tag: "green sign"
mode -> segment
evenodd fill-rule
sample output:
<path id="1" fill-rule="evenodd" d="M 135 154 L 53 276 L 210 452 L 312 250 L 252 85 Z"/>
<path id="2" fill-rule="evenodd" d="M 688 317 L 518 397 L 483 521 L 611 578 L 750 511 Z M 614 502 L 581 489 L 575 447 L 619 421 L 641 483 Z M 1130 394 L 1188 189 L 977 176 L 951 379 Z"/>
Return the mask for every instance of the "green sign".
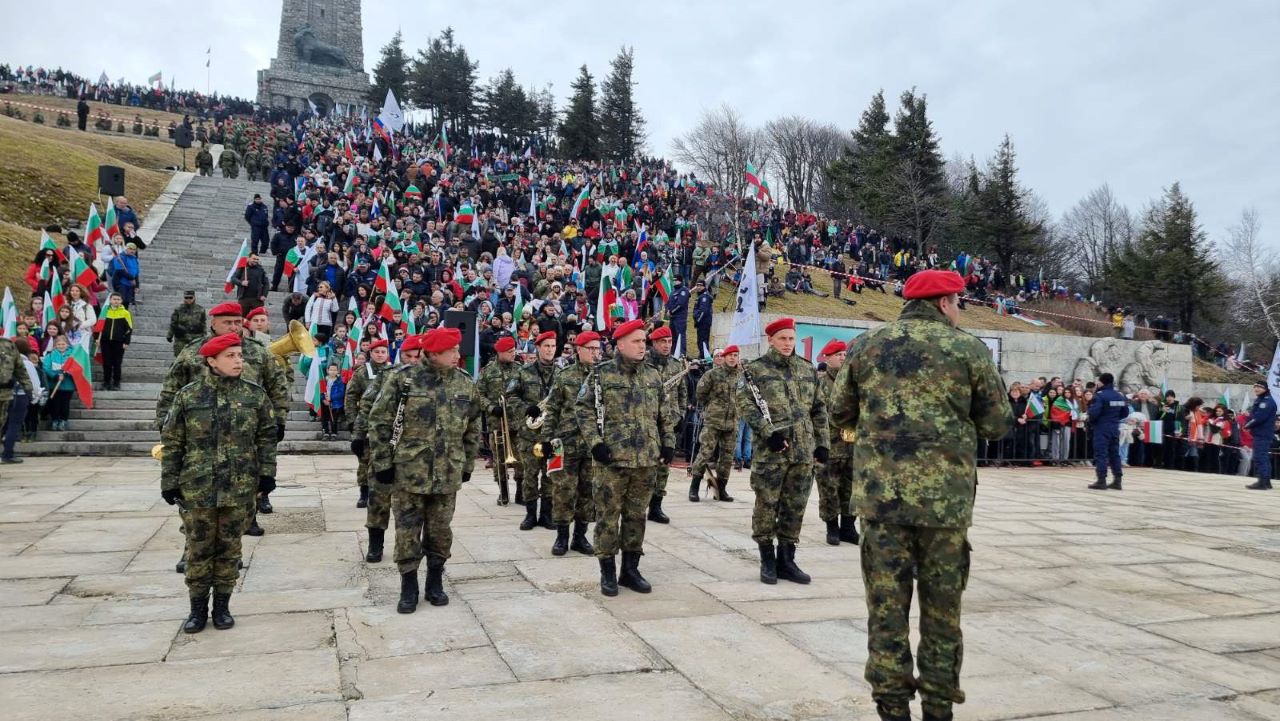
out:
<path id="1" fill-rule="evenodd" d="M 796 349 L 797 353 L 816 365 L 818 361 L 818 354 L 829 341 L 838 339 L 849 345 L 856 338 L 867 331 L 862 328 L 802 323 L 796 323 L 797 340 Z M 997 337 L 978 336 L 991 351 L 993 361 L 1000 367 L 1001 339 Z"/>

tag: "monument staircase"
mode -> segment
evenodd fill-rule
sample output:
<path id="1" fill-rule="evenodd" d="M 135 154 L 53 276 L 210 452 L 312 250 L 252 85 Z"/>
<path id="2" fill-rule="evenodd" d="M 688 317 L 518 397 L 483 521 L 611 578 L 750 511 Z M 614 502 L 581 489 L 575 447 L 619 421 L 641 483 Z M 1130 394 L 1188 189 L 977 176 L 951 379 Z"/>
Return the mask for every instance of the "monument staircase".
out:
<path id="1" fill-rule="evenodd" d="M 207 309 L 230 298 L 222 292 L 227 271 L 248 231 L 242 213 L 256 191 L 266 195 L 270 189 L 266 183 L 241 179 L 194 177 L 160 228 L 154 240 L 141 255 L 142 289 L 133 310 L 134 328 L 132 341 L 125 355 L 120 390 L 100 390 L 101 366 L 94 364 L 94 408 L 84 408 L 77 398 L 73 403 L 67 431 L 40 430 L 35 441 L 19 444 L 19 455 L 91 455 L 114 456 L 147 454 L 160 438 L 154 427 L 155 405 L 164 377 L 173 359 L 172 345 L 165 340 L 170 314 L 181 301 L 184 289 L 196 289 L 196 302 Z M 322 442 L 320 422 L 311 420 L 302 395 L 306 377 L 296 372 L 284 442 L 277 449 L 282 452 L 307 453 L 334 453 L 347 451 L 346 441 Z M 272 320 L 272 337 L 279 337 L 286 330 L 279 317 L 285 294 L 281 292 L 269 294 L 267 304 Z M 275 259 L 268 258 L 263 263 L 269 274 Z"/>

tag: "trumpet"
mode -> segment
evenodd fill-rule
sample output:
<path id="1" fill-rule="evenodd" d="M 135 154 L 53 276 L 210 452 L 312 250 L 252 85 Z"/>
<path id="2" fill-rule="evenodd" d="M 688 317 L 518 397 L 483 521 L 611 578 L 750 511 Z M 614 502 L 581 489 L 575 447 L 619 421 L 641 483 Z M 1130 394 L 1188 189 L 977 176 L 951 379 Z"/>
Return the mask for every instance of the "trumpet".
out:
<path id="1" fill-rule="evenodd" d="M 692 371 L 696 368 L 711 365 L 712 360 L 708 359 L 697 359 L 691 361 L 685 358 L 684 363 L 684 367 L 680 372 L 665 380 L 662 389 L 668 390 Z"/>

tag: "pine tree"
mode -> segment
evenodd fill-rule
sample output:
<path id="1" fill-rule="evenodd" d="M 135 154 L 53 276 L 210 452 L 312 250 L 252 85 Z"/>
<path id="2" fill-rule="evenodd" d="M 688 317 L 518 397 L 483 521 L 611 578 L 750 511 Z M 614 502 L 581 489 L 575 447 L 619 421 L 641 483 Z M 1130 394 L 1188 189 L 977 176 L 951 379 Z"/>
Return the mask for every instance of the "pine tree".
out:
<path id="1" fill-rule="evenodd" d="M 389 88 L 393 92 L 398 101 L 403 105 L 410 99 L 407 92 L 410 67 L 410 61 L 404 50 L 402 34 L 398 29 L 390 42 L 381 49 L 380 58 L 373 72 L 373 84 L 368 97 L 372 107 L 381 108 Z"/>
<path id="2" fill-rule="evenodd" d="M 903 93 L 900 98 L 900 108 L 894 119 L 894 132 L 891 143 L 893 164 L 890 174 L 887 227 L 901 236 L 915 241 L 917 254 L 923 254 L 933 239 L 935 229 L 945 216 L 947 209 L 947 190 L 944 161 L 939 150 L 939 141 L 928 118 L 926 97 L 911 90 Z"/>
<path id="3" fill-rule="evenodd" d="M 476 101 L 477 63 L 471 61 L 464 47 L 455 44 L 452 28 L 448 26 L 439 37 L 430 39 L 426 50 L 420 50 L 412 65 L 409 92 L 415 106 L 431 111 L 435 125 L 447 125 L 457 138 L 470 131 L 476 119 Z"/>
<path id="4" fill-rule="evenodd" d="M 480 113 L 481 122 L 484 126 L 495 129 L 507 136 L 523 141 L 532 136 L 536 130 L 537 118 L 537 103 L 526 90 L 516 83 L 512 69 L 506 69 L 491 80 L 481 93 L 482 99 Z"/>
<path id="5" fill-rule="evenodd" d="M 828 172 L 832 182 L 832 193 L 837 202 L 845 204 L 862 220 L 876 224 L 888 214 L 888 175 L 892 165 L 892 137 L 888 129 L 890 118 L 886 110 L 883 89 L 874 95 L 867 109 L 863 112 L 858 127 L 852 133 L 853 142 L 840 159 L 833 163 Z"/>
<path id="6" fill-rule="evenodd" d="M 1011 140 L 1007 134 L 992 159 L 977 191 L 976 237 L 984 242 L 984 250 L 998 258 L 1001 269 L 1008 273 L 1018 268 L 1019 264 L 1039 255 L 1043 249 L 1040 243 L 1044 228 L 1042 223 L 1032 219 L 1027 201 L 1027 192 L 1017 181 L 1016 154 Z M 979 179 L 971 178 L 971 184 Z"/>
<path id="7" fill-rule="evenodd" d="M 592 160 L 600 158 L 600 128 L 596 109 L 594 80 L 585 64 L 580 67 L 580 73 L 571 85 L 573 92 L 563 121 L 559 130 L 562 142 L 560 150 L 565 158 L 577 160 Z"/>
<path id="8" fill-rule="evenodd" d="M 645 136 L 645 122 L 634 100 L 633 88 L 635 84 L 633 80 L 634 48 L 623 47 L 612 62 L 610 73 L 601 84 L 600 133 L 601 150 L 604 156 L 616 160 L 631 160 L 641 151 Z"/>

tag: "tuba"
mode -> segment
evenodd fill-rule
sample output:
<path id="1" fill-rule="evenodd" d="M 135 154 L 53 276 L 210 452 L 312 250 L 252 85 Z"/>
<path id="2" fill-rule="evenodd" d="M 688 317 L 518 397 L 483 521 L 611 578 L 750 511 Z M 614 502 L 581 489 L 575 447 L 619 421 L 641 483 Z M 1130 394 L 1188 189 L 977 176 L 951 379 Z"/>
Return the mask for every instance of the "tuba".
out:
<path id="1" fill-rule="evenodd" d="M 163 444 L 157 444 L 151 449 L 150 454 L 153 459 L 157 461 L 161 461 L 163 457 L 163 451 L 164 447 Z"/>
<path id="2" fill-rule="evenodd" d="M 286 334 L 268 344 L 268 350 L 282 362 L 290 355 L 295 352 L 308 356 L 314 356 L 317 350 L 314 341 L 306 327 L 300 321 L 292 320 L 289 324 Z"/>

